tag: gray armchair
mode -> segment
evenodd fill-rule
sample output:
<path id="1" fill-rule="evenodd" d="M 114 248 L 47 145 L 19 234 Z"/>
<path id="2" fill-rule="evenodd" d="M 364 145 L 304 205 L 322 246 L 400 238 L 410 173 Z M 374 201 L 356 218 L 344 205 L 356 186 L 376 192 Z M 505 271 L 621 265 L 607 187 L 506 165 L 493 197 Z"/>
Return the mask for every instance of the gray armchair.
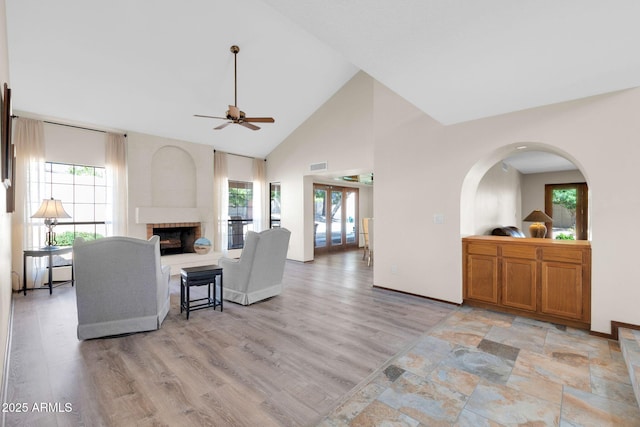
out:
<path id="1" fill-rule="evenodd" d="M 224 299 L 233 302 L 246 305 L 280 294 L 282 290 L 282 281 L 290 236 L 290 231 L 283 228 L 276 228 L 257 233 L 248 230 L 243 250 L 239 259 L 220 258 L 218 265 L 223 268 L 224 282 Z"/>
<path id="2" fill-rule="evenodd" d="M 79 339 L 85 339 L 158 329 L 170 309 L 169 292 L 170 266 L 161 266 L 158 235 L 148 240 L 117 236 L 90 241 L 85 241 L 81 238 L 76 238 L 73 247 L 73 258 L 75 278 L 78 320 L 77 335 Z"/>

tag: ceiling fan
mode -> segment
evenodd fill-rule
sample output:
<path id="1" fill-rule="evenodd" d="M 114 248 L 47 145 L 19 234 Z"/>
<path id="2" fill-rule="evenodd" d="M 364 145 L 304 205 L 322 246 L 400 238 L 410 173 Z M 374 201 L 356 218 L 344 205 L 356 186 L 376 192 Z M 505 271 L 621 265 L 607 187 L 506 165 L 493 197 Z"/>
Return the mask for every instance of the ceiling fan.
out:
<path id="1" fill-rule="evenodd" d="M 221 117 L 195 114 L 194 117 L 210 118 L 228 120 L 230 120 L 214 128 L 216 131 L 224 128 L 231 124 L 236 124 L 254 130 L 259 130 L 259 127 L 250 122 L 274 123 L 274 119 L 270 117 L 246 117 L 245 113 L 237 107 L 237 55 L 240 50 L 238 46 L 234 45 L 229 49 L 234 55 L 234 105 L 229 105 L 229 108 L 226 112 L 226 117 Z"/>

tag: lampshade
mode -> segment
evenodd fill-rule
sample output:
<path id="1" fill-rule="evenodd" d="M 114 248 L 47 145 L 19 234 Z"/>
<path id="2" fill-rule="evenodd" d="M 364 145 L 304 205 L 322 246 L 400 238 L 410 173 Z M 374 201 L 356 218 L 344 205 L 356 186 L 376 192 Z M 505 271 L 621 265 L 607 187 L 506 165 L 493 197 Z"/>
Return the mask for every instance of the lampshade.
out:
<path id="1" fill-rule="evenodd" d="M 550 217 L 545 213 L 540 210 L 533 210 L 528 216 L 523 219 L 523 221 L 532 222 L 540 222 L 544 223 L 549 222 L 553 222 L 553 219 Z"/>
<path id="2" fill-rule="evenodd" d="M 61 200 L 50 198 L 52 199 L 43 199 L 42 203 L 40 207 L 36 213 L 31 218 L 70 218 L 70 216 L 64 209 L 62 205 Z"/>

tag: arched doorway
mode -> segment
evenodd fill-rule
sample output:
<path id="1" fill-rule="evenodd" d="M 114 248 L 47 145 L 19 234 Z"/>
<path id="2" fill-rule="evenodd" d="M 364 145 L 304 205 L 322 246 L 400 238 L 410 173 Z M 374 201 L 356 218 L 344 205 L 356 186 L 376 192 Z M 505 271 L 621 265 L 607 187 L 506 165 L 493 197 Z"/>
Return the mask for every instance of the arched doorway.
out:
<path id="1" fill-rule="evenodd" d="M 565 159 L 573 165 L 588 184 L 588 176 L 577 160 L 568 153 L 553 146 L 541 143 L 519 142 L 498 148 L 477 162 L 470 169 L 464 179 L 461 191 L 460 232 L 462 236 L 487 234 L 488 221 L 480 216 L 475 202 L 482 182 L 488 172 L 497 165 L 514 154 L 526 152 L 542 152 L 551 153 Z M 544 185 L 538 188 L 539 196 L 526 198 L 522 200 L 519 211 L 512 215 L 517 223 L 511 225 L 519 225 L 522 219 L 532 209 L 544 209 Z M 588 207 L 591 203 L 590 195 L 587 199 Z M 589 229 L 586 234 L 590 236 Z"/>

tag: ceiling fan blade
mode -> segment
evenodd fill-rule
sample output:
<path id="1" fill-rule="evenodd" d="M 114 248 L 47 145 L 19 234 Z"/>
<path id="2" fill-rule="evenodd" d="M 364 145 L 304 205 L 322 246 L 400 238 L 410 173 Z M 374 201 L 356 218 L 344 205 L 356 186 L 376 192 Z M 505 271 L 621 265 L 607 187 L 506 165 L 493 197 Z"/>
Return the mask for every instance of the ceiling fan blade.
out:
<path id="1" fill-rule="evenodd" d="M 240 117 L 240 111 L 237 107 L 233 105 L 229 105 L 229 111 L 228 109 L 229 116 L 235 119 L 239 119 Z"/>
<path id="2" fill-rule="evenodd" d="M 261 128 L 250 123 L 244 122 L 245 121 L 237 123 L 242 126 L 243 126 L 252 130 L 258 130 Z"/>
<path id="3" fill-rule="evenodd" d="M 274 118 L 268 117 L 257 117 L 253 118 L 244 118 L 243 120 L 246 122 L 258 122 L 269 123 L 273 123 L 275 122 Z"/>
<path id="4" fill-rule="evenodd" d="M 225 117 L 212 116 L 204 115 L 195 114 L 194 117 L 208 118 L 219 119 L 227 120 L 227 118 Z"/>
<path id="5" fill-rule="evenodd" d="M 225 123 L 224 123 L 214 128 L 214 130 L 218 130 L 222 129 L 226 127 L 233 122 L 227 122 Z"/>

